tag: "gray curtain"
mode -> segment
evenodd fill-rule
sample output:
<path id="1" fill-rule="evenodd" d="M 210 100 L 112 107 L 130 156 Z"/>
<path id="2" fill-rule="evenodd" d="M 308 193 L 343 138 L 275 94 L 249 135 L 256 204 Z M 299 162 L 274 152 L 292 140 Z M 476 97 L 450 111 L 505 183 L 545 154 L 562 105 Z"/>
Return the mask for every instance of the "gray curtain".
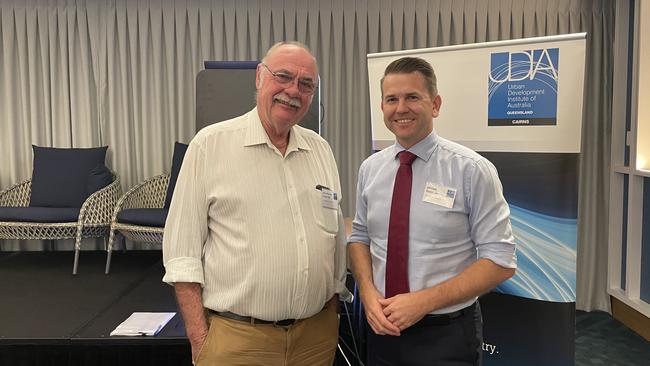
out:
<path id="1" fill-rule="evenodd" d="M 267 48 L 279 40 L 299 40 L 311 47 L 319 63 L 324 93 L 324 136 L 331 144 L 340 169 L 346 216 L 353 215 L 357 168 L 370 153 L 371 143 L 366 54 L 388 51 L 581 32 L 587 32 L 587 70 L 580 187 L 578 267 L 578 308 L 609 310 L 609 300 L 606 292 L 607 206 L 612 66 L 613 3 L 606 0 L 464 0 L 378 0 L 358 1 L 334 0 L 212 1 L 54 0 L 50 1 L 0 0 L 0 156 L 0 188 L 31 176 L 31 144 L 61 147 L 110 146 L 109 165 L 121 176 L 124 190 L 151 176 L 169 170 L 174 140 L 189 141 L 193 135 L 195 112 L 195 78 L 204 60 L 237 60 L 260 59 Z"/>

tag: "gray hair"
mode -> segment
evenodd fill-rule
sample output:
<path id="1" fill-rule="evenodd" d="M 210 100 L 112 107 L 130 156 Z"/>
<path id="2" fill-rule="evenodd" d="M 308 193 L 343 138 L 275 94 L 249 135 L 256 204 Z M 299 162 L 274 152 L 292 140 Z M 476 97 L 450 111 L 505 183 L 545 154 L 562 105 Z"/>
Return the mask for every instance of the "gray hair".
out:
<path id="1" fill-rule="evenodd" d="M 297 41 L 282 41 L 276 43 L 270 47 L 261 61 L 262 63 L 266 63 L 267 58 L 276 51 L 280 47 L 289 45 L 298 47 L 303 49 L 309 53 L 313 59 L 316 66 L 317 72 L 318 75 L 318 64 L 309 47 L 302 43 Z"/>

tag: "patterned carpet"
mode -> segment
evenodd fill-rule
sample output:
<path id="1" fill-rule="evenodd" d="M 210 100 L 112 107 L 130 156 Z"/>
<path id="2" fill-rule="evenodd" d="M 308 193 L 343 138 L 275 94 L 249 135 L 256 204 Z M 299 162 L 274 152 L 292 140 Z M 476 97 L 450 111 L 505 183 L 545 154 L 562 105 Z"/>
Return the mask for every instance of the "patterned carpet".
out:
<path id="1" fill-rule="evenodd" d="M 593 365 L 612 366 L 650 366 L 650 343 L 605 312 L 590 312 L 576 311 L 576 366 L 589 366 Z"/>

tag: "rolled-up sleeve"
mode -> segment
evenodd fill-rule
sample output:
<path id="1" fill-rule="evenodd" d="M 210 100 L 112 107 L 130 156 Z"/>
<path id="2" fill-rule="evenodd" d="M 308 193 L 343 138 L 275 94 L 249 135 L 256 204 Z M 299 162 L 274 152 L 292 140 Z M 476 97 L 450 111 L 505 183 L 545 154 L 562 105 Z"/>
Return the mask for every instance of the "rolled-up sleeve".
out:
<path id="1" fill-rule="evenodd" d="M 361 243 L 370 245 L 370 240 L 368 235 L 367 220 L 367 202 L 363 193 L 365 185 L 365 170 L 366 161 L 364 161 L 359 169 L 356 197 L 356 211 L 354 219 L 352 223 L 352 231 L 350 236 L 348 239 L 348 243 Z"/>
<path id="2" fill-rule="evenodd" d="M 503 195 L 503 190 L 495 167 L 488 160 L 482 159 L 477 162 L 469 183 L 468 191 L 472 193 L 469 196 L 470 210 L 469 217 L 471 228 L 471 237 L 477 248 L 479 258 L 488 259 L 501 267 L 510 268 L 517 268 L 515 249 L 515 242 L 510 221 L 510 211 Z"/>
<path id="3" fill-rule="evenodd" d="M 166 272 L 163 278 L 164 282 L 171 284 L 178 282 L 190 282 L 204 284 L 204 273 L 202 261 L 202 254 L 208 231 L 207 222 L 208 211 L 204 176 L 206 167 L 205 150 L 196 137 L 190 144 L 187 151 L 179 174 L 165 226 L 163 242 L 163 260 Z"/>

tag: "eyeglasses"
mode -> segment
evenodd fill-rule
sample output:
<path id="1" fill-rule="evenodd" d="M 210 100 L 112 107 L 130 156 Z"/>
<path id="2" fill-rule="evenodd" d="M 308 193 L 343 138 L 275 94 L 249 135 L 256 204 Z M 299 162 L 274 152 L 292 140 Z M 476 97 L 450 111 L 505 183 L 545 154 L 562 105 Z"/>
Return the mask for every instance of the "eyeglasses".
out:
<path id="1" fill-rule="evenodd" d="M 285 72 L 280 71 L 276 72 L 271 71 L 267 65 L 263 63 L 260 64 L 265 67 L 274 78 L 275 81 L 282 85 L 292 84 L 296 76 Z M 313 94 L 317 86 L 314 82 L 308 79 L 303 79 L 297 78 L 298 87 L 299 91 L 304 94 Z"/>

